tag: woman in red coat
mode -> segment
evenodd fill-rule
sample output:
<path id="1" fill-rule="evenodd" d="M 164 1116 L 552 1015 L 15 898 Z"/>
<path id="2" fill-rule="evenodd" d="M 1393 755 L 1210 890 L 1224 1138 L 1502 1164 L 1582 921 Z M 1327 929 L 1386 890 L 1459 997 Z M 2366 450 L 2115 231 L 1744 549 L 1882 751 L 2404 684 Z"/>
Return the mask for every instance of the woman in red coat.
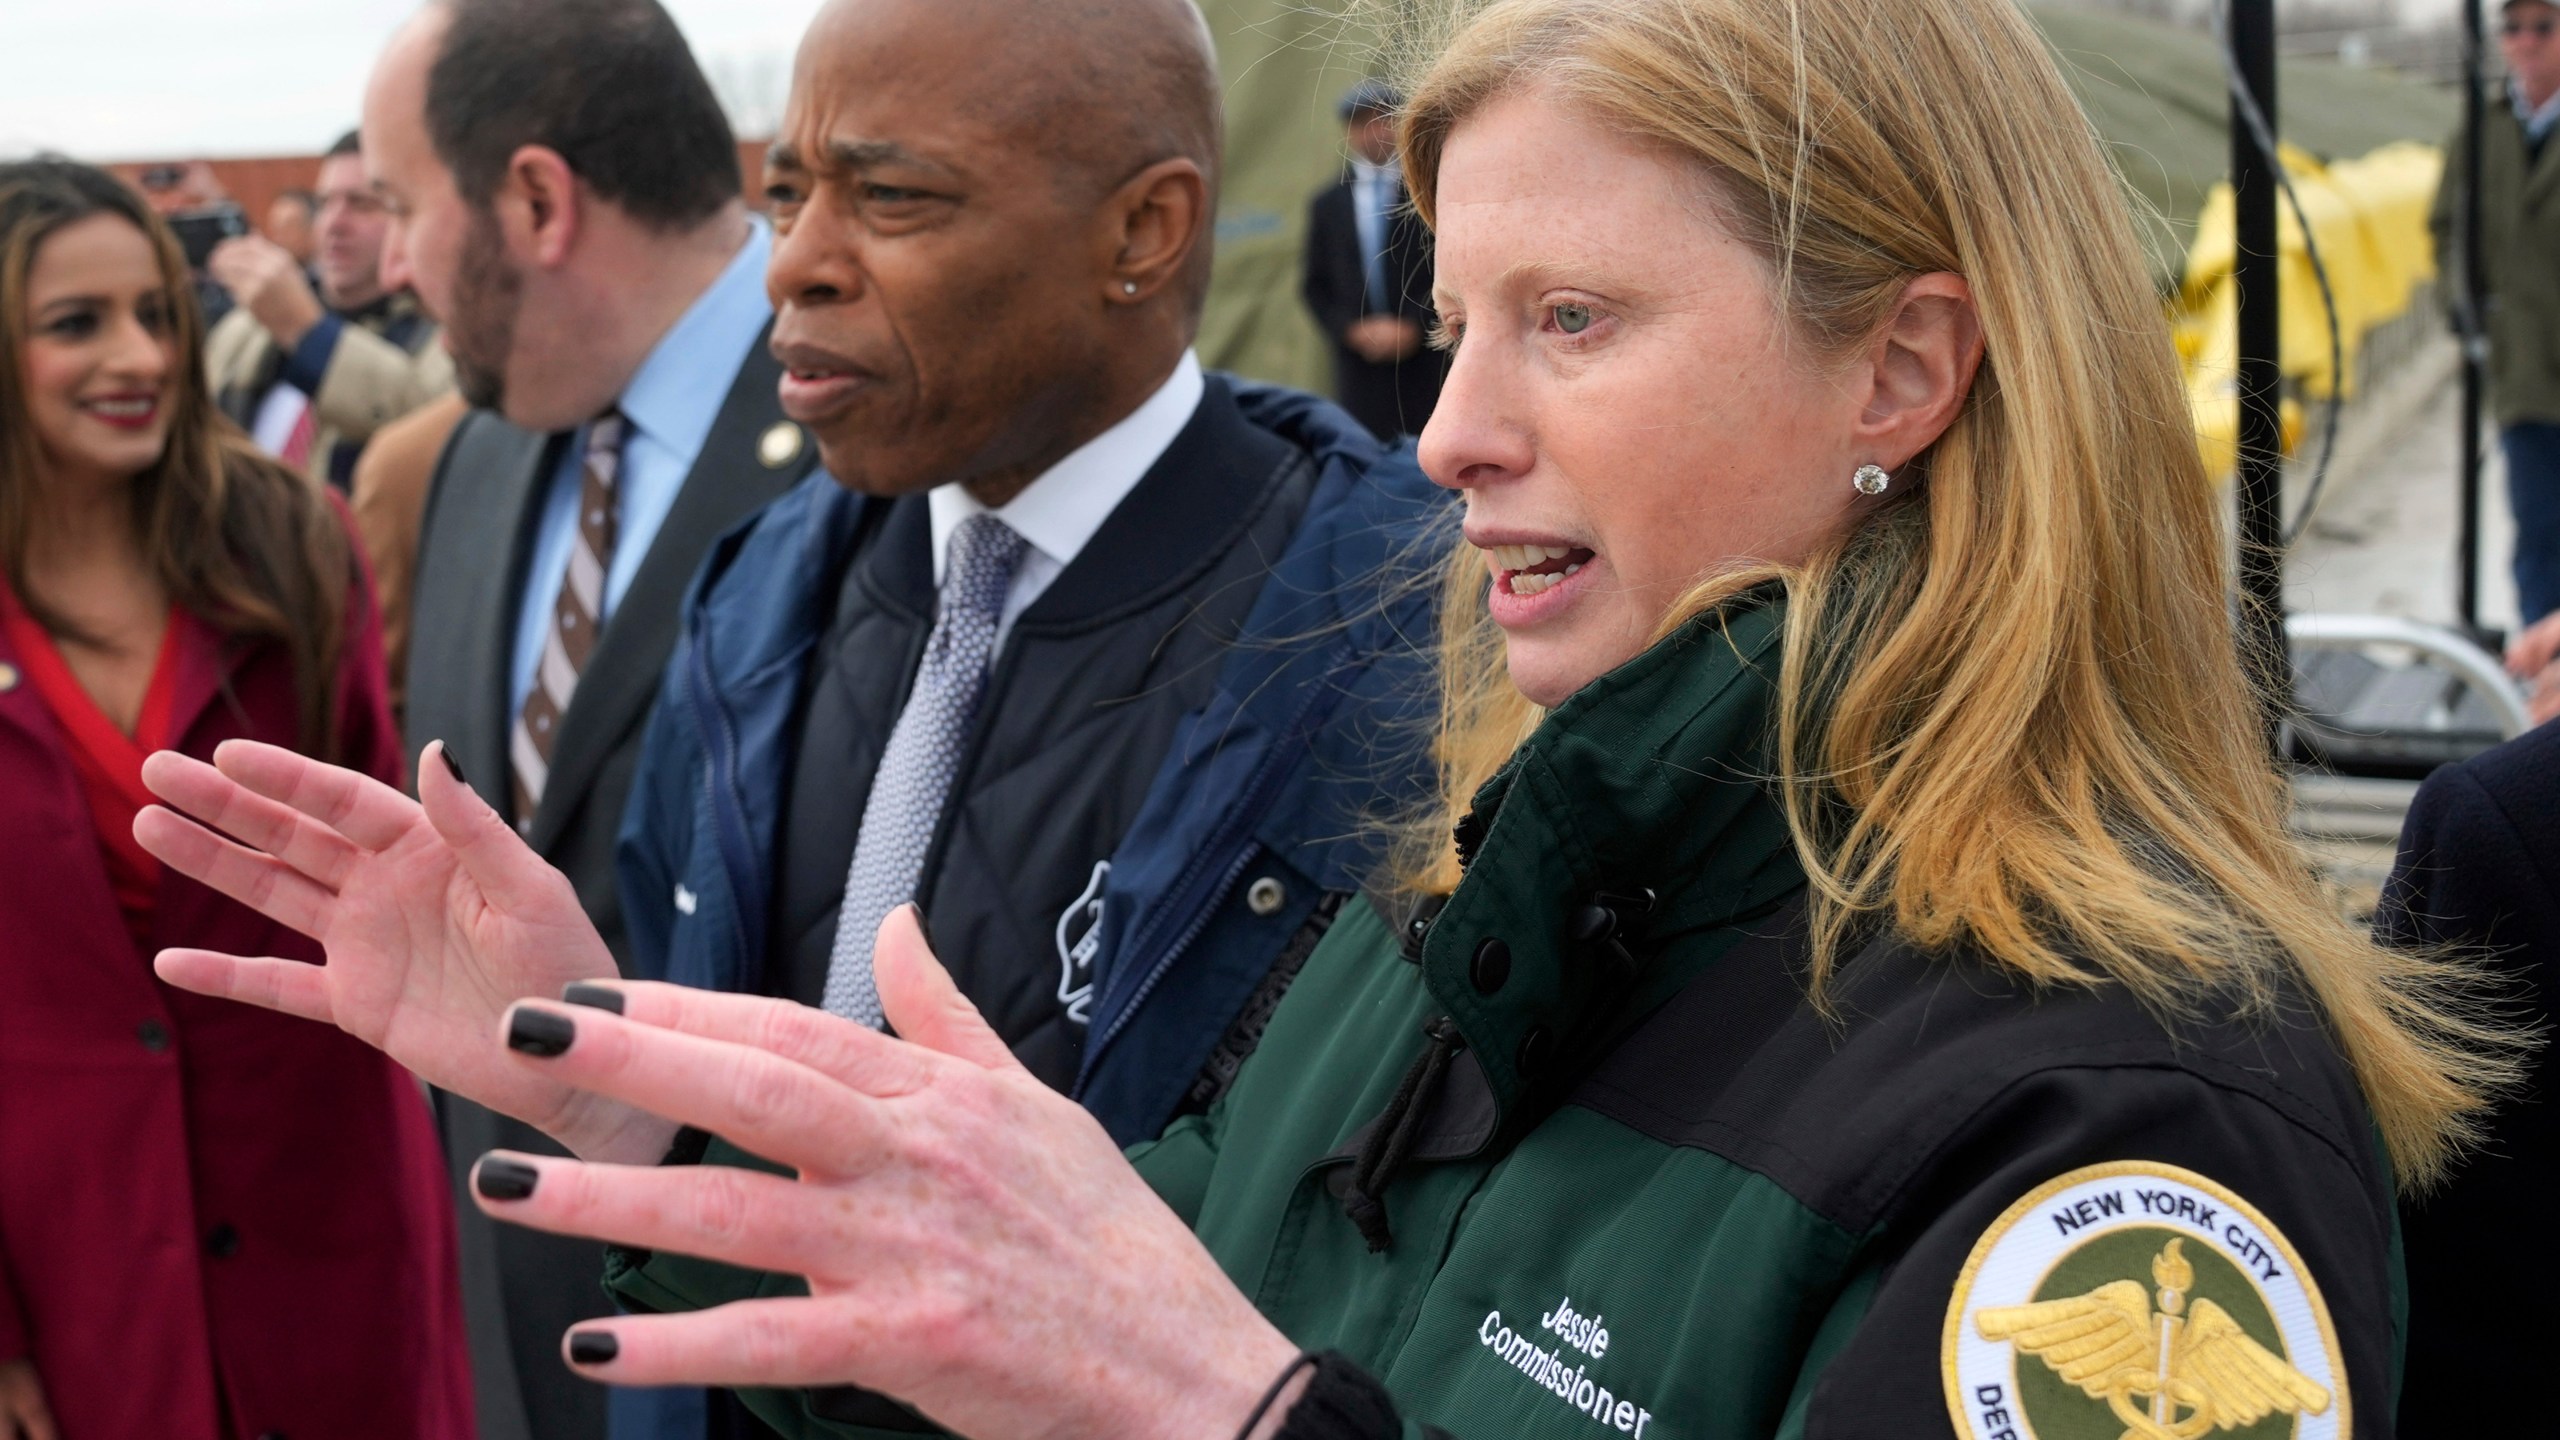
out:
<path id="1" fill-rule="evenodd" d="M 385 702 L 378 627 L 343 516 L 322 492 L 256 452 L 210 408 L 200 361 L 201 328 L 174 239 L 107 174 L 65 161 L 0 164 L 0 874 L 0 1440 L 258 1440 L 446 1440 L 471 1434 L 448 1193 L 424 1096 L 413 1078 L 346 1034 L 167 988 L 151 973 L 155 950 L 174 943 L 318 960 L 312 943 L 161 867 L 132 841 L 142 757 L 162 747 L 204 757 L 235 736 L 295 745 L 396 782 L 401 760 Z"/>

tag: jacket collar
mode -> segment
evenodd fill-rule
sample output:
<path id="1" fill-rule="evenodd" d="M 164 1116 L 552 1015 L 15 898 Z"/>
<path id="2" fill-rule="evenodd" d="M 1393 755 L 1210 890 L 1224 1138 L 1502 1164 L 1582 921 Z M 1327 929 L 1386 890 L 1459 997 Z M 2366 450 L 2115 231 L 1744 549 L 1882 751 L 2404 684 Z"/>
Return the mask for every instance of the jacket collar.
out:
<path id="1" fill-rule="evenodd" d="M 1768 786 L 1770 714 L 1784 603 L 1761 593 L 1691 623 L 1557 708 L 1478 798 L 1458 837 L 1469 858 L 1465 878 L 1426 931 L 1421 954 L 1425 982 L 1457 1026 L 1503 1113 L 1513 1114 L 1524 1095 L 1570 1081 L 1629 1023 L 1683 985 L 1730 946 L 1742 922 L 1772 913 L 1805 883 L 1781 812 Z M 1499 944 L 1508 964 L 1482 958 Z"/>
<path id="2" fill-rule="evenodd" d="M 1018 618 L 1018 634 L 1056 637 L 1109 621 L 1161 598 L 1216 562 L 1254 521 L 1280 473 L 1307 460 L 1303 449 L 1247 420 L 1226 377 L 1211 374 L 1189 421 L 1058 578 Z M 876 552 L 866 560 L 865 584 L 874 600 L 920 621 L 931 621 L 936 596 L 927 502 L 919 496 L 899 503 L 888 518 Z"/>

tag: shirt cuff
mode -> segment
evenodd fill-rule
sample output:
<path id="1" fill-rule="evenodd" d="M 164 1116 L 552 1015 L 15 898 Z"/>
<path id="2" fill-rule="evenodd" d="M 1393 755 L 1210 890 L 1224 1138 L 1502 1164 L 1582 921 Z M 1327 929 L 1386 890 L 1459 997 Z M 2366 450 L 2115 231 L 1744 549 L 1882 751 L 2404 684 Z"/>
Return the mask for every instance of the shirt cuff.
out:
<path id="1" fill-rule="evenodd" d="M 346 323 L 337 314 L 325 314 L 305 335 L 286 357 L 279 373 L 280 379 L 316 399 Z"/>

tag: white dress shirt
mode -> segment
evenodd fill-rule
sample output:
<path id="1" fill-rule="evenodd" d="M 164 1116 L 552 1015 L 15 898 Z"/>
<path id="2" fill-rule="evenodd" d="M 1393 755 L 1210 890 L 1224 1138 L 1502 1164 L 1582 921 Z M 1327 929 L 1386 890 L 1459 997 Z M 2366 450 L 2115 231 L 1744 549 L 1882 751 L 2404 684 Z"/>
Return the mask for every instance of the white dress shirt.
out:
<path id="1" fill-rule="evenodd" d="M 1393 160 L 1376 165 L 1354 155 L 1351 161 L 1356 232 L 1361 252 L 1366 309 L 1373 313 L 1388 313 L 1394 310 L 1395 297 L 1388 292 L 1384 263 L 1391 212 L 1401 199 L 1400 162 Z"/>
<path id="2" fill-rule="evenodd" d="M 1123 419 L 1053 465 L 1004 506 L 990 511 L 958 484 L 943 484 L 928 495 L 933 568 L 937 587 L 944 581 L 952 536 L 963 520 L 989 512 L 1029 542 L 1002 607 L 994 642 L 999 654 L 1015 620 L 1060 576 L 1189 423 L 1206 389 L 1197 353 L 1187 350 L 1172 374 L 1145 402 Z"/>

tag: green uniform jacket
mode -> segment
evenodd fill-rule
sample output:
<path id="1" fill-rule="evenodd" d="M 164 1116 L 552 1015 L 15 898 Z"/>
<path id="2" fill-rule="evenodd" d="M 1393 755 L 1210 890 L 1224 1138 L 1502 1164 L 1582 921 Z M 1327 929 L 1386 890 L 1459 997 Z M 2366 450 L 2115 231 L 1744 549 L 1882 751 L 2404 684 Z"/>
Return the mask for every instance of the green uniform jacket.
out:
<path id="1" fill-rule="evenodd" d="M 2560 136 L 2544 144 L 2538 157 L 2530 155 L 2524 129 L 2507 95 L 2500 91 L 2486 98 L 2482 139 L 2481 253 L 2490 345 L 2489 367 L 2493 408 L 2501 426 L 2527 422 L 2560 423 Z M 2446 168 L 2430 215 L 2440 273 L 2449 292 L 2459 284 L 2460 257 L 2455 248 L 2462 146 L 2459 133 L 2446 144 Z"/>
<path id="2" fill-rule="evenodd" d="M 1980 964 L 1877 941 L 1844 965 L 1826 1017 L 1802 990 L 1799 868 L 1761 778 L 1779 614 L 1768 608 L 1692 625 L 1556 710 L 1460 827 L 1467 877 L 1444 908 L 1390 921 L 1391 903 L 1355 903 L 1315 953 L 1227 1097 L 1132 1156 L 1263 1312 L 1304 1347 L 1341 1350 L 1385 1380 L 1415 1436 L 1499 1437 L 2118 1436 L 2153 1414 L 2249 1436 L 2389 1435 L 2397 1276 L 2389 1180 L 2352 1078 L 2303 1006 L 2168 1029 L 2118 993 L 2029 993 Z M 620 1254 L 612 1278 L 635 1307 L 674 1310 L 795 1287 L 677 1257 Z M 786 1436 L 898 1434 L 892 1407 L 855 1391 L 750 1395 Z"/>

